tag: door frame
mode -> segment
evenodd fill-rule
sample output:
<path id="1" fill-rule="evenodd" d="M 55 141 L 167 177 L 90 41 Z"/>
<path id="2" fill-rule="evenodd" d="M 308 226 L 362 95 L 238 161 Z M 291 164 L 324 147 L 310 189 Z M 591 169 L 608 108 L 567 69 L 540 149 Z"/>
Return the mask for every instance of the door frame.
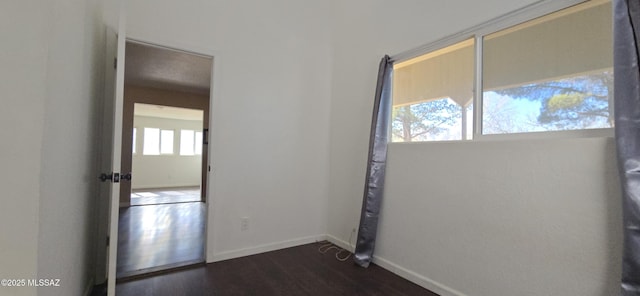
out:
<path id="1" fill-rule="evenodd" d="M 214 114 L 218 108 L 216 108 L 216 98 L 220 98 L 220 91 L 221 79 L 220 74 L 222 55 L 219 51 L 192 45 L 178 43 L 161 38 L 145 38 L 123 31 L 125 34 L 125 39 L 150 45 L 160 46 L 159 47 L 177 50 L 197 55 L 209 57 L 213 58 L 211 73 L 209 100 L 208 144 L 206 148 L 208 155 L 208 166 L 206 190 L 205 211 L 205 223 L 204 228 L 205 238 L 204 242 L 205 258 L 205 263 L 212 263 L 214 259 L 214 232 L 210 224 L 214 224 L 214 207 L 212 206 L 216 201 L 214 187 L 216 183 L 215 176 L 215 155 L 213 147 L 218 143 L 217 136 L 217 118 Z M 108 266 L 106 260 L 101 260 L 107 258 L 107 248 L 102 248 L 98 247 L 96 270 L 97 272 L 95 282 L 99 283 L 116 281 L 115 277 L 110 281 L 107 270 Z M 105 241 L 106 237 L 98 235 L 97 240 L 97 246 L 103 246 Z M 100 223 L 106 226 L 99 226 L 99 229 L 105 227 L 109 229 L 110 221 L 102 218 Z M 122 58 L 123 63 L 118 62 L 118 66 L 124 68 L 124 58 Z M 124 13 L 120 13 L 121 22 L 126 26 L 123 20 Z M 110 204 L 111 200 L 104 202 Z M 104 231 L 107 236 L 109 231 Z M 118 232 L 116 223 L 116 233 Z"/>
<path id="2" fill-rule="evenodd" d="M 156 36 L 147 38 L 136 34 L 127 32 L 126 40 L 141 43 L 152 46 L 157 46 L 161 48 L 170 49 L 212 58 L 213 60 L 212 64 L 209 97 L 208 141 L 207 149 L 209 170 L 207 176 L 205 208 L 205 239 L 204 243 L 205 255 L 205 263 L 212 263 L 214 259 L 214 232 L 210 225 L 214 224 L 214 207 L 212 206 L 216 200 L 214 187 L 216 183 L 215 166 L 216 155 L 214 152 L 214 148 L 218 142 L 217 137 L 217 123 L 219 117 L 214 115 L 217 113 L 217 98 L 220 98 L 222 55 L 219 51 L 214 49 L 201 47 L 196 45 L 182 43 L 165 39 Z"/>

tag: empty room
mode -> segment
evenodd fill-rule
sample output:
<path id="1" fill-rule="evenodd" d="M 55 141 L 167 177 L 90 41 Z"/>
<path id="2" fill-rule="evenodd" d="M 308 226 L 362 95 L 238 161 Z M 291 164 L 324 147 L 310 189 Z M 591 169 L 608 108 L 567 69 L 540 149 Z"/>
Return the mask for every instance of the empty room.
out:
<path id="1" fill-rule="evenodd" d="M 0 295 L 384 295 L 499 296 L 576 295 L 585 296 L 640 295 L 640 189 L 636 182 L 640 161 L 640 73 L 638 67 L 640 8 L 636 1 L 614 0 L 328 0 L 186 0 L 182 1 L 104 0 L 10 1 L 0 1 L 0 80 L 3 163 L 0 250 Z"/>

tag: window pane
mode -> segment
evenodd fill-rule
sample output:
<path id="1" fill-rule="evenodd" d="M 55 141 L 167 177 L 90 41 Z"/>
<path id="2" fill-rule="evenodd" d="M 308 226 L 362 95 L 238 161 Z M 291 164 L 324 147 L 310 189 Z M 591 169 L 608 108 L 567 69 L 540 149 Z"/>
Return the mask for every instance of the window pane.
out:
<path id="1" fill-rule="evenodd" d="M 393 86 L 393 106 L 392 141 L 397 142 L 424 141 L 459 140 L 472 138 L 472 132 L 467 130 L 467 126 L 473 123 L 473 116 L 468 116 L 467 108 L 474 109 L 471 105 L 473 98 L 474 70 L 474 40 L 470 39 L 445 48 L 394 65 Z"/>
<path id="2" fill-rule="evenodd" d="M 159 150 L 160 130 L 157 128 L 144 128 L 144 132 L 143 155 L 159 155 Z"/>
<path id="3" fill-rule="evenodd" d="M 173 142 L 174 136 L 174 131 L 172 130 L 162 130 L 161 133 L 161 154 L 173 154 L 173 148 L 174 140 Z"/>
<path id="4" fill-rule="evenodd" d="M 195 154 L 200 155 L 202 154 L 203 142 L 203 133 L 201 132 L 196 132 L 195 135 Z"/>
<path id="5" fill-rule="evenodd" d="M 136 146 L 137 132 L 137 128 L 133 128 L 132 145 L 132 153 L 136 154 Z"/>
<path id="6" fill-rule="evenodd" d="M 180 141 L 180 155 L 194 155 L 194 131 L 192 130 L 181 130 Z"/>
<path id="7" fill-rule="evenodd" d="M 431 141 L 454 140 L 462 140 L 462 108 L 455 102 L 448 98 L 438 100 L 409 105 L 399 106 L 393 108 L 392 136 L 394 142 Z"/>
<path id="8" fill-rule="evenodd" d="M 483 134 L 491 134 L 586 129 L 611 127 L 614 121 L 608 104 L 613 97 L 611 3 L 590 1 L 519 25 L 487 36 L 484 40 L 483 53 Z"/>

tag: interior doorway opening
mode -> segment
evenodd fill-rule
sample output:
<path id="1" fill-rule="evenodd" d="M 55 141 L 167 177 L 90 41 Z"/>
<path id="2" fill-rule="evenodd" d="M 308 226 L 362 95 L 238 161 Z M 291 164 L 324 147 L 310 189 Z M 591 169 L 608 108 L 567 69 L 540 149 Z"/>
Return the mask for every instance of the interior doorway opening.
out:
<path id="1" fill-rule="evenodd" d="M 120 206 L 118 224 L 118 246 L 116 276 L 118 280 L 205 262 L 205 237 L 208 166 L 208 142 L 209 108 L 213 58 L 179 50 L 128 40 L 126 44 L 125 60 L 121 171 L 132 175 L 131 182 L 122 182 L 120 188 Z"/>

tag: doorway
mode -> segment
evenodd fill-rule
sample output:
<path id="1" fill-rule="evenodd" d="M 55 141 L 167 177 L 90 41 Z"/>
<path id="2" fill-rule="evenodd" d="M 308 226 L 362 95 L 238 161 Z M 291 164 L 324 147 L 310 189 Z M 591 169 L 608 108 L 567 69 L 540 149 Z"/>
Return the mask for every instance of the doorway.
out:
<path id="1" fill-rule="evenodd" d="M 116 274 L 118 280 L 205 262 L 205 237 L 208 166 L 208 143 L 209 107 L 213 58 L 201 55 L 131 40 L 127 40 L 125 54 L 124 94 L 121 169 L 123 173 L 131 173 L 131 182 L 122 182 L 120 188 L 120 213 L 118 221 L 118 248 Z"/>

